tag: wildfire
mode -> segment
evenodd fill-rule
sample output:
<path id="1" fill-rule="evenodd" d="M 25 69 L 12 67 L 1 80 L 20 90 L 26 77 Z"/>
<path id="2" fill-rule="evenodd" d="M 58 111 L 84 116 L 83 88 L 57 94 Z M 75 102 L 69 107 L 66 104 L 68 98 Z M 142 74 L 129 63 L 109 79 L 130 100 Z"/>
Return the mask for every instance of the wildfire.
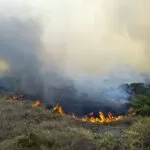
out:
<path id="1" fill-rule="evenodd" d="M 36 100 L 32 106 L 34 107 L 38 107 L 42 104 L 41 103 L 38 99 L 37 102 Z"/>
<path id="2" fill-rule="evenodd" d="M 103 112 L 99 112 L 99 117 L 95 117 L 93 112 L 92 112 L 87 115 L 89 116 L 81 117 L 83 118 L 77 117 L 73 112 L 71 116 L 73 117 L 71 118 L 77 119 L 75 120 L 79 120 L 83 122 L 100 123 L 105 123 L 114 121 L 121 120 L 125 117 L 121 116 L 114 117 L 111 112 L 109 112 L 107 117 L 105 116 Z M 56 104 L 53 108 L 54 111 L 61 115 L 64 115 L 65 114 L 63 108 L 58 104 Z"/>
<path id="3" fill-rule="evenodd" d="M 99 123 L 106 123 L 115 121 L 122 120 L 126 118 L 126 116 L 121 116 L 123 115 L 117 116 L 113 116 L 111 112 L 107 112 L 109 113 L 106 115 L 102 112 L 99 112 L 98 115 L 96 115 L 92 112 L 91 112 L 85 116 L 81 117 L 79 117 L 74 113 L 70 113 L 70 115 L 73 119 L 78 120 L 84 122 Z M 53 107 L 53 111 L 54 111 L 61 115 L 65 115 L 66 114 L 61 105 L 57 104 Z M 136 115 L 136 113 L 134 109 L 132 108 L 131 107 L 128 111 L 127 117 L 128 116 L 132 116 Z M 15 101 L 20 99 L 23 98 L 23 95 L 14 95 L 10 98 Z M 33 104 L 32 107 L 37 107 L 41 106 L 41 104 L 40 100 L 36 100 Z M 44 110 L 47 111 L 50 109 L 48 108 L 46 109 Z M 69 115 L 68 112 L 67 115 Z"/>
<path id="4" fill-rule="evenodd" d="M 56 104 L 53 109 L 55 111 L 62 115 L 64 115 L 64 112 L 62 108 L 59 104 Z"/>
<path id="5" fill-rule="evenodd" d="M 107 112 L 109 113 L 105 116 L 106 115 L 102 112 L 99 112 L 98 115 L 95 116 L 93 112 L 90 112 L 90 113 L 83 117 L 79 117 L 76 115 L 74 114 L 76 113 L 71 113 L 70 115 L 73 119 L 78 120 L 84 122 L 99 123 L 106 123 L 115 121 L 122 120 L 126 117 L 124 116 L 113 116 L 111 112 Z M 52 110 L 57 113 L 61 115 L 65 115 L 65 113 L 61 105 L 57 104 L 53 107 L 53 109 Z M 34 102 L 32 106 L 35 107 L 39 107 L 41 104 L 40 100 L 38 100 Z M 48 111 L 47 108 L 46 111 Z"/>

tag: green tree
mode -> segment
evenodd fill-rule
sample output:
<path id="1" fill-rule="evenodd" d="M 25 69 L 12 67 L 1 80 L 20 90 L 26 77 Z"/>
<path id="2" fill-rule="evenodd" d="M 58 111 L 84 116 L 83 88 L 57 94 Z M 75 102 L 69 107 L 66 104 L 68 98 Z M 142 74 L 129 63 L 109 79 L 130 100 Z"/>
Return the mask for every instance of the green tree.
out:
<path id="1" fill-rule="evenodd" d="M 137 95 L 136 97 L 132 98 L 131 103 L 137 114 L 142 115 L 150 115 L 150 96 L 146 95 Z"/>

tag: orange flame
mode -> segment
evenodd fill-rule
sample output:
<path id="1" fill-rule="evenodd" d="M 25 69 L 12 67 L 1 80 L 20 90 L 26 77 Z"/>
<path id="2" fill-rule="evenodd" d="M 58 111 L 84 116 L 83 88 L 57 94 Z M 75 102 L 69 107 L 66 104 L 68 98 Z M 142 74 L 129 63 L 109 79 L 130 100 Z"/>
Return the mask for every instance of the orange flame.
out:
<path id="1" fill-rule="evenodd" d="M 80 119 L 80 120 L 84 122 L 87 122 L 88 120 L 87 116 L 83 117 Z"/>
<path id="2" fill-rule="evenodd" d="M 59 104 L 58 104 L 54 106 L 53 110 L 62 115 L 64 115 L 64 112 L 62 108 Z"/>
<path id="3" fill-rule="evenodd" d="M 101 122 L 105 122 L 106 121 L 105 114 L 104 116 L 103 112 L 99 112 L 99 117 L 101 118 Z"/>
<path id="4" fill-rule="evenodd" d="M 77 120 L 79 120 L 83 122 L 99 123 L 105 123 L 115 121 L 121 120 L 127 117 L 125 116 L 113 116 L 111 112 L 108 112 L 108 114 L 106 117 L 103 112 L 99 112 L 98 117 L 95 117 L 93 112 L 90 112 L 87 116 L 81 117 L 81 118 L 75 115 L 75 113 L 71 113 L 71 117 Z M 62 107 L 63 106 L 61 106 L 58 104 L 56 104 L 53 108 L 54 111 L 61 115 L 65 115 L 65 113 Z M 35 107 L 39 107 L 41 104 L 40 100 L 36 100 L 33 104 L 32 106 Z M 132 108 L 131 107 L 128 111 L 128 113 L 135 114 L 135 110 Z M 18 96 L 14 95 L 12 96 L 12 100 L 17 100 L 18 98 Z M 48 111 L 48 109 L 44 110 L 47 111 Z"/>
<path id="5" fill-rule="evenodd" d="M 94 117 L 94 113 L 92 112 L 91 112 L 88 114 L 89 115 L 81 118 L 77 117 L 73 112 L 71 116 L 71 117 L 77 120 L 79 120 L 83 122 L 99 123 L 105 123 L 114 121 L 121 120 L 125 117 L 121 116 L 114 117 L 111 112 L 108 113 L 108 117 L 105 117 L 104 113 L 103 112 L 99 112 L 99 117 Z M 62 115 L 63 115 L 65 114 L 62 107 L 58 104 L 54 106 L 53 110 L 58 113 Z"/>
<path id="6" fill-rule="evenodd" d="M 38 107 L 42 104 L 41 103 L 38 99 L 37 102 L 36 100 L 32 106 L 34 107 Z"/>
<path id="7" fill-rule="evenodd" d="M 83 117 L 79 118 L 81 117 L 77 117 L 73 112 L 71 115 L 71 117 L 77 120 L 79 120 L 83 122 L 99 123 L 105 123 L 114 121 L 121 120 L 125 117 L 124 116 L 120 116 L 114 117 L 111 112 L 108 112 L 108 116 L 106 118 L 103 112 L 99 112 L 99 117 L 95 117 L 93 112 L 90 112 L 87 116 Z M 53 108 L 54 111 L 61 115 L 65 115 L 65 113 L 62 107 L 63 106 L 61 106 L 58 104 L 56 104 Z M 41 104 L 39 100 L 38 100 L 34 102 L 33 107 L 39 107 Z"/>

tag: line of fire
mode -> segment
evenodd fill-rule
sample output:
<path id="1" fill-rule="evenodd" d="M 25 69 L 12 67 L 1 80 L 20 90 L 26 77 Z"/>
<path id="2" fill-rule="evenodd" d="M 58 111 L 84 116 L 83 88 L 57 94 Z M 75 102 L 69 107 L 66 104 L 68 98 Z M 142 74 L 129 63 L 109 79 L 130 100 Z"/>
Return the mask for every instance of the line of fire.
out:
<path id="1" fill-rule="evenodd" d="M 94 114 L 93 112 L 90 112 L 86 115 L 81 117 L 76 115 L 76 114 L 72 112 L 70 113 L 66 113 L 62 107 L 61 105 L 57 104 L 55 105 L 50 109 L 45 108 L 46 111 L 52 110 L 53 112 L 57 113 L 62 116 L 66 115 L 70 115 L 73 119 L 78 120 L 84 122 L 97 123 L 101 123 L 99 124 L 103 123 L 116 122 L 114 121 L 124 120 L 130 116 L 132 116 L 132 117 L 136 115 L 136 114 L 133 108 L 132 107 L 130 108 L 129 109 L 126 115 L 121 115 L 115 116 L 110 112 L 109 111 L 107 115 L 104 115 L 104 113 L 100 111 L 99 112 L 98 114 Z M 32 107 L 36 108 L 41 107 L 41 101 L 39 100 L 35 100 L 33 103 Z M 11 98 L 12 101 L 17 101 L 23 97 L 22 95 L 13 95 Z"/>

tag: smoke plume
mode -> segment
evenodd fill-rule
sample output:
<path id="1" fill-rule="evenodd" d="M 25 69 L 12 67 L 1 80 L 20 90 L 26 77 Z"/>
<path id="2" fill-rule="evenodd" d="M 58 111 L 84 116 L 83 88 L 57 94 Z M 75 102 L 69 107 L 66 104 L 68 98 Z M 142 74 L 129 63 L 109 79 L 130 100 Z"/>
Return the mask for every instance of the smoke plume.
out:
<path id="1" fill-rule="evenodd" d="M 69 111 L 75 110 L 81 114 L 85 112 L 100 109 L 118 111 L 122 110 L 122 103 L 127 102 L 129 95 L 124 89 L 118 87 L 123 84 L 134 82 L 142 82 L 149 81 L 149 59 L 150 55 L 149 48 L 149 37 L 150 23 L 148 18 L 150 2 L 139 0 L 128 0 L 124 1 L 114 0 L 97 0 L 93 1 L 89 0 L 62 0 L 51 1 L 41 0 L 33 1 L 13 0 L 13 7 L 10 0 L 1 0 L 0 4 L 2 8 L 0 11 L 0 86 L 13 91 L 22 91 L 28 94 L 40 95 L 41 99 L 48 101 L 53 104 L 57 102 L 61 103 Z"/>

